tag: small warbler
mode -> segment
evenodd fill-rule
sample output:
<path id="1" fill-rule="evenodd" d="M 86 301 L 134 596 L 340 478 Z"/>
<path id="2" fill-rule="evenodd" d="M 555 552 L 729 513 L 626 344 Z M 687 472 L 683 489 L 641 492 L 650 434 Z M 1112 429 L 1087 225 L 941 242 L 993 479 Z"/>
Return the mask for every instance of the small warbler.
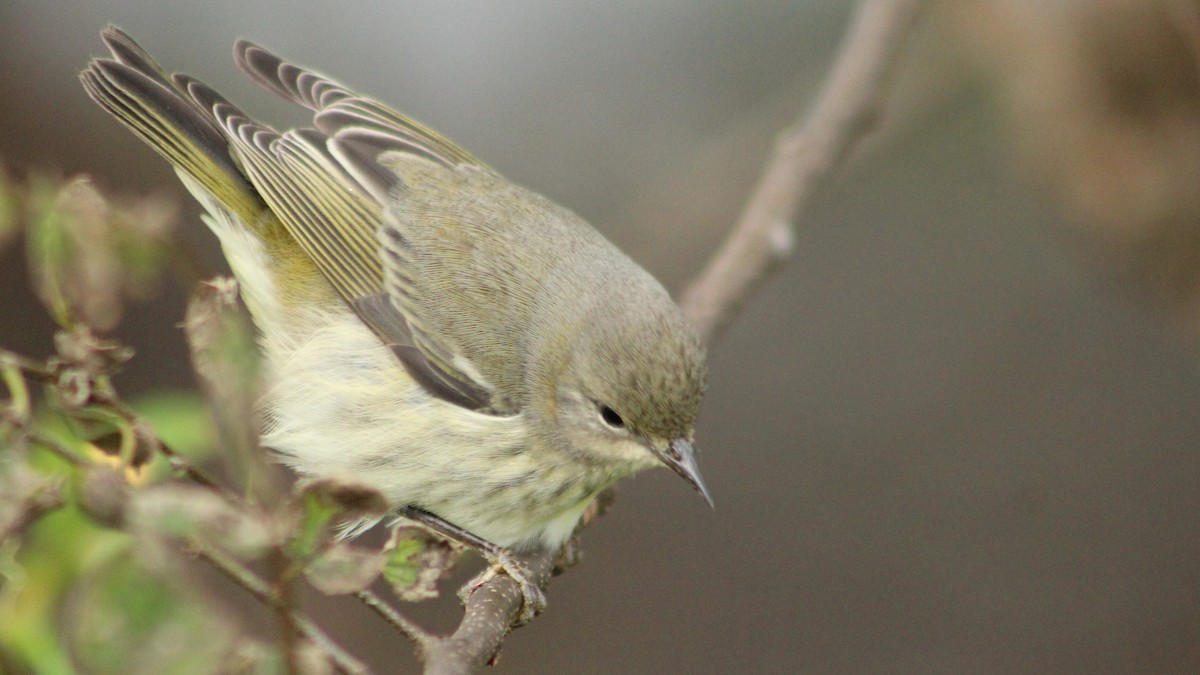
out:
<path id="1" fill-rule="evenodd" d="M 267 380 L 263 403 L 267 421 L 261 441 L 302 474 L 352 479 L 378 488 L 402 514 L 481 548 L 497 568 L 519 577 L 510 551 L 562 546 L 592 498 L 617 480 L 658 464 L 669 466 L 712 503 L 695 461 L 692 442 L 695 419 L 705 385 L 704 351 L 694 331 L 660 284 L 578 216 L 537 194 L 515 186 L 453 143 L 386 106 L 244 40 L 235 44 L 235 62 L 256 84 L 314 112 L 313 127 L 280 132 L 252 119 L 207 86 L 185 75 L 165 73 L 127 34 L 112 26 L 101 32 L 113 58 L 93 60 L 80 76 L 89 96 L 174 165 L 178 177 L 206 210 L 205 222 L 218 238 L 258 330 Z M 545 602 L 525 578 L 517 578 L 535 612 Z"/>

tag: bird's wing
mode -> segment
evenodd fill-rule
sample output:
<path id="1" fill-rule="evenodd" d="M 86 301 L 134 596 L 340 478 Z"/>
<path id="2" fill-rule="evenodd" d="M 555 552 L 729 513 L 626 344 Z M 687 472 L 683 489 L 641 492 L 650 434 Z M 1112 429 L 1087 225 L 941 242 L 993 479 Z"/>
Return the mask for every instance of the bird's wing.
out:
<path id="1" fill-rule="evenodd" d="M 385 152 L 415 155 L 449 168 L 463 165 L 484 166 L 467 152 L 431 130 L 372 99 L 360 96 L 325 76 L 289 62 L 251 42 L 239 40 L 234 47 L 236 65 L 258 85 L 314 112 L 314 129 L 291 131 L 272 139 L 260 129 L 235 133 L 231 125 L 253 124 L 243 117 L 226 125 L 234 137 L 249 140 L 248 154 L 275 155 L 277 162 L 262 157 L 258 163 L 283 163 L 294 170 L 280 177 L 264 171 L 251 181 L 283 198 L 272 209 L 290 214 L 285 223 L 333 285 L 348 284 L 338 290 L 367 323 L 386 340 L 413 376 L 442 397 L 467 408 L 486 409 L 493 407 L 490 385 L 447 338 L 431 328 L 420 309 L 419 280 L 404 267 L 404 258 L 386 254 L 397 245 L 385 222 L 384 209 L 402 179 L 378 161 Z M 283 190 L 298 180 L 320 188 L 285 195 Z M 321 204 L 311 203 L 311 195 L 329 195 Z"/>
<path id="2" fill-rule="evenodd" d="M 479 163 L 457 146 L 376 101 L 359 96 L 326 77 L 286 62 L 262 48 L 244 41 L 237 43 L 234 56 L 240 68 L 258 84 L 314 111 L 314 128 L 279 132 L 253 120 L 206 85 L 182 74 L 167 76 L 128 35 L 111 26 L 102 34 L 115 60 L 96 59 L 82 75 L 90 95 L 178 167 L 192 175 L 198 158 L 217 164 L 219 171 L 200 171 L 202 184 L 224 202 L 226 192 L 244 200 L 247 190 L 236 191 L 247 182 L 266 205 L 338 293 L 396 354 L 408 371 L 433 394 L 464 407 L 493 411 L 489 384 L 448 339 L 429 329 L 411 292 L 413 281 L 394 261 L 385 266 L 381 254 L 380 231 L 389 192 L 400 179 L 376 161 L 382 152 L 406 152 L 449 166 Z M 234 211 L 243 217 L 253 210 L 242 208 Z"/>

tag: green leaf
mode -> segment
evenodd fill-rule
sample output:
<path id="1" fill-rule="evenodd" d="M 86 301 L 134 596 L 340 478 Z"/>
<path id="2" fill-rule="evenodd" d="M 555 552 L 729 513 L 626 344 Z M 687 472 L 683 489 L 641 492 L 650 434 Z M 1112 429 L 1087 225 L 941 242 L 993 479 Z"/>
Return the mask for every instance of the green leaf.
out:
<path id="1" fill-rule="evenodd" d="M 293 560 L 306 561 L 310 559 L 332 538 L 330 525 L 339 510 L 337 506 L 324 498 L 318 493 L 306 492 L 301 495 L 301 517 L 299 526 L 287 547 L 288 554 Z"/>
<path id="2" fill-rule="evenodd" d="M 27 256 L 35 290 L 55 321 L 64 328 L 73 325 L 75 321 L 65 282 L 73 261 L 73 246 L 67 228 L 66 218 L 56 204 L 57 182 L 44 177 L 34 177 L 29 186 L 29 204 L 31 213 L 26 234 Z"/>
<path id="3" fill-rule="evenodd" d="M 391 537 L 384 549 L 386 560 L 383 570 L 383 576 L 400 599 L 413 602 L 434 598 L 438 595 L 437 582 L 442 576 L 452 569 L 457 557 L 457 550 L 450 543 L 420 528 L 409 526 L 398 526 L 393 529 Z"/>
<path id="4" fill-rule="evenodd" d="M 305 483 L 301 489 L 299 500 L 302 509 L 300 523 L 292 540 L 288 546 L 289 555 L 295 560 L 308 561 L 325 547 L 333 538 L 336 530 L 376 521 L 387 512 L 387 503 L 383 495 L 373 488 L 361 484 L 330 479 L 320 479 Z"/>
<path id="5" fill-rule="evenodd" d="M 237 283 L 231 279 L 219 278 L 201 285 L 188 304 L 184 324 L 194 368 L 216 424 L 221 446 L 233 463 L 233 474 L 245 482 L 247 492 L 263 503 L 274 503 L 277 494 L 262 452 L 258 444 L 259 426 L 257 401 L 259 397 L 258 354 L 255 345 L 253 328 L 248 317 L 237 301 Z"/>
<path id="6" fill-rule="evenodd" d="M 27 190 L 28 227 L 27 254 L 38 294 L 60 326 L 69 327 L 80 321 L 102 330 L 111 330 L 121 318 L 124 296 L 148 297 L 156 291 L 163 273 L 168 267 L 169 235 L 176 217 L 177 206 L 161 197 L 118 197 L 111 200 L 97 190 L 86 175 L 65 178 L 33 176 Z M 0 222 L 3 218 L 4 198 L 0 195 Z"/>

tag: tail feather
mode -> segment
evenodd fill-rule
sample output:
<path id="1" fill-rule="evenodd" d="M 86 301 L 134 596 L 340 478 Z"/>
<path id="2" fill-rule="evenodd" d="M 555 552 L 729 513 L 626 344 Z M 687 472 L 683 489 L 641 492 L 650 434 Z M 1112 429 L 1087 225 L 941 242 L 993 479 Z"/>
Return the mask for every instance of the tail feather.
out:
<path id="1" fill-rule="evenodd" d="M 212 108 L 203 108 L 188 92 L 196 81 L 184 76 L 170 76 L 124 32 L 111 26 L 101 33 L 114 58 L 93 60 L 79 76 L 89 96 L 181 171 L 190 177 L 246 223 L 255 223 L 264 206 L 256 191 L 229 152 L 229 141 L 213 115 Z"/>

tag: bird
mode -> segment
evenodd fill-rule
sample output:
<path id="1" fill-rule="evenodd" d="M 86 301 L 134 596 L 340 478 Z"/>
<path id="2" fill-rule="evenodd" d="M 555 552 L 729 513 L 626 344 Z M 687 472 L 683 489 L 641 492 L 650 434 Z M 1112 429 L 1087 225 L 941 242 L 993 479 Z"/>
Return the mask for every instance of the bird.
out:
<path id="1" fill-rule="evenodd" d="M 311 112 L 311 126 L 281 131 L 252 118 L 198 79 L 164 70 L 126 33 L 111 25 L 100 33 L 111 57 L 93 59 L 80 74 L 87 95 L 168 161 L 203 211 L 202 219 L 219 241 L 257 331 L 265 378 L 261 443 L 301 475 L 366 483 L 383 494 L 397 517 L 411 519 L 481 552 L 491 563 L 491 574 L 509 573 L 522 587 L 524 619 L 541 612 L 546 599 L 514 554 L 559 548 L 569 539 L 589 502 L 617 481 L 654 466 L 670 468 L 713 504 L 697 464 L 693 430 L 706 384 L 705 347 L 664 286 L 579 216 L 535 192 L 519 187 L 441 135 L 371 98 L 243 39 L 234 44 L 234 62 L 255 84 Z"/>

